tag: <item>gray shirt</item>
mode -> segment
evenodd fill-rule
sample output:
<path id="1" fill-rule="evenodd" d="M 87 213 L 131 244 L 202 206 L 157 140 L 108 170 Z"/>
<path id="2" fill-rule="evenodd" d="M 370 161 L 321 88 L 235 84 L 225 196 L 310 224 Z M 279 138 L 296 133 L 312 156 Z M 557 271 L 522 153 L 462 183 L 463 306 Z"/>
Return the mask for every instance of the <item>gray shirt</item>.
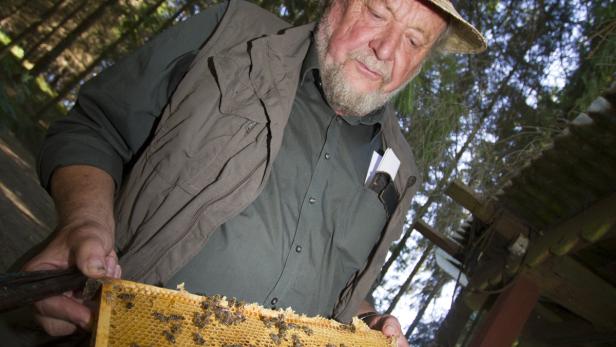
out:
<path id="1" fill-rule="evenodd" d="M 290 307 L 304 314 L 329 316 L 340 292 L 352 274 L 362 268 L 386 221 L 384 206 L 374 192 L 363 186 L 372 153 L 382 148 L 379 131 L 383 113 L 378 112 L 362 118 L 336 116 L 320 93 L 316 52 L 313 45 L 310 49 L 302 67 L 302 78 L 284 134 L 281 149 L 273 164 L 272 173 L 264 190 L 254 202 L 240 214 L 223 225 L 212 235 L 201 252 L 165 285 L 173 287 L 184 281 L 188 291 L 231 296 L 273 307 Z"/>

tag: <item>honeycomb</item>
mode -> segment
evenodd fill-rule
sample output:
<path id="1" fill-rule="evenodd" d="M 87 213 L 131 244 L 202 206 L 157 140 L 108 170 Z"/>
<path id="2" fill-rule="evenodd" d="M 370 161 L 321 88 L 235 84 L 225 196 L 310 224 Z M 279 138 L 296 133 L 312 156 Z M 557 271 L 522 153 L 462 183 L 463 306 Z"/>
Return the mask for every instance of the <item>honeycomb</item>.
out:
<path id="1" fill-rule="evenodd" d="M 182 290 L 178 291 L 121 280 L 108 280 L 103 284 L 97 324 L 93 342 L 94 347 L 207 346 L 232 347 L 266 346 L 277 347 L 310 347 L 314 346 L 329 347 L 396 346 L 395 339 L 386 337 L 379 332 L 372 330 L 364 323 L 355 317 L 350 325 L 319 317 L 309 317 L 294 313 L 291 309 L 283 310 L 270 310 L 255 304 L 246 304 L 234 299 L 216 296 L 211 297 L 195 295 Z"/>

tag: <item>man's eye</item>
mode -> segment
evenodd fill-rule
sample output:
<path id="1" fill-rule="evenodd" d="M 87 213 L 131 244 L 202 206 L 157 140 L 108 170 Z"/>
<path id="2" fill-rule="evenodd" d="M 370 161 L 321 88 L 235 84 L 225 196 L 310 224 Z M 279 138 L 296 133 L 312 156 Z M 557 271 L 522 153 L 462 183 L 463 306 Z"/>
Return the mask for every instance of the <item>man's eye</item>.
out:
<path id="1" fill-rule="evenodd" d="M 376 19 L 382 20 L 386 18 L 382 15 L 378 13 L 374 10 L 369 8 L 369 12 L 373 18 L 374 17 Z"/>
<path id="2" fill-rule="evenodd" d="M 413 47 L 417 47 L 421 45 L 420 41 L 417 38 L 413 37 L 408 37 L 408 41 L 411 46 Z"/>

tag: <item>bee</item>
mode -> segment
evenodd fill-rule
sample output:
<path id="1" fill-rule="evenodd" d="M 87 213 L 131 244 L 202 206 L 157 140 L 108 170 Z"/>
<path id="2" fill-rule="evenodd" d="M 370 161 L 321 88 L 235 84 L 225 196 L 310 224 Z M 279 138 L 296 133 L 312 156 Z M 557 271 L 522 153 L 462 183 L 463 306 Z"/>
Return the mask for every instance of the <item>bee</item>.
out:
<path id="1" fill-rule="evenodd" d="M 303 326 L 301 327 L 305 334 L 309 336 L 313 335 L 313 330 L 310 328 L 306 326 Z"/>
<path id="2" fill-rule="evenodd" d="M 272 341 L 277 345 L 279 345 L 281 341 L 279 340 L 281 340 L 279 336 L 279 335 L 273 333 L 269 333 L 271 334 L 269 335 Z"/>
<path id="3" fill-rule="evenodd" d="M 125 307 L 128 309 L 130 309 L 134 307 L 133 301 L 135 297 L 135 294 L 125 293 L 119 293 L 117 296 L 118 298 L 124 302 L 125 302 Z"/>
<path id="4" fill-rule="evenodd" d="M 279 320 L 276 324 L 277 329 L 278 327 L 278 334 L 280 338 L 284 338 L 287 332 L 288 328 L 288 326 L 284 320 Z"/>
<path id="5" fill-rule="evenodd" d="M 230 320 L 231 313 L 225 308 L 220 306 L 216 306 L 214 309 L 214 314 L 217 320 L 223 324 L 228 325 L 231 323 Z"/>
<path id="6" fill-rule="evenodd" d="M 194 312 L 193 321 L 193 325 L 199 328 L 203 328 L 210 323 L 209 320 L 209 314 Z"/>
<path id="7" fill-rule="evenodd" d="M 210 308 L 210 302 L 206 300 L 205 300 L 201 302 L 201 306 L 204 311 L 208 311 Z"/>
<path id="8" fill-rule="evenodd" d="M 176 314 L 172 314 L 168 316 L 168 320 L 172 321 L 176 321 L 183 320 L 186 318 L 184 316 Z"/>
<path id="9" fill-rule="evenodd" d="M 121 293 L 117 295 L 118 298 L 123 301 L 133 301 L 135 297 L 135 294 L 127 293 Z"/>
<path id="10" fill-rule="evenodd" d="M 271 328 L 274 322 L 272 321 L 276 318 L 265 317 L 267 316 L 260 315 L 259 319 L 260 319 L 267 328 Z"/>
<path id="11" fill-rule="evenodd" d="M 174 335 L 168 331 L 167 330 L 163 330 L 162 334 L 166 339 L 169 342 L 173 344 L 175 344 L 176 340 Z"/>
<path id="12" fill-rule="evenodd" d="M 344 324 L 340 327 L 344 330 L 350 331 L 351 333 L 355 333 L 356 331 L 356 326 L 351 323 L 352 324 L 344 325 Z"/>
<path id="13" fill-rule="evenodd" d="M 217 304 L 220 300 L 221 302 L 222 296 L 217 294 L 215 296 L 214 294 L 211 298 L 212 301 Z"/>
<path id="14" fill-rule="evenodd" d="M 169 318 L 162 313 L 157 311 L 152 312 L 152 314 L 153 318 L 161 322 L 168 322 L 169 320 Z"/>
<path id="15" fill-rule="evenodd" d="M 182 328 L 181 324 L 176 323 L 171 325 L 170 330 L 171 333 L 174 334 L 180 333 Z"/>
<path id="16" fill-rule="evenodd" d="M 227 299 L 227 304 L 229 308 L 234 307 L 236 303 L 237 299 L 235 298 L 231 298 Z"/>
<path id="17" fill-rule="evenodd" d="M 240 323 L 245 321 L 246 319 L 246 318 L 242 312 L 237 312 L 234 317 L 235 323 Z"/>
<path id="18" fill-rule="evenodd" d="M 325 345 L 327 346 L 325 347 L 336 347 L 336 345 L 329 343 Z"/>
<path id="19" fill-rule="evenodd" d="M 198 332 L 194 332 L 196 333 L 193 333 L 193 341 L 198 345 L 203 345 L 205 344 L 205 340 Z"/>
<path id="20" fill-rule="evenodd" d="M 294 334 L 293 336 L 292 334 L 292 342 L 293 342 L 292 346 L 295 347 L 303 347 L 303 343 L 302 345 L 301 341 L 298 336 Z"/>

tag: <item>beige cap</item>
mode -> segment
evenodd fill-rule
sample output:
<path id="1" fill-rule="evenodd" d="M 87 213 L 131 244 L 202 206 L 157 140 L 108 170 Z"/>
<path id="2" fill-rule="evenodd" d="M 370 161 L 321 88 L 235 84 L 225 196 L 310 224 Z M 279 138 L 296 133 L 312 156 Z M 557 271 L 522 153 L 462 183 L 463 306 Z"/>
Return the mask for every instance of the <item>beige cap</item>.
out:
<path id="1" fill-rule="evenodd" d="M 450 34 L 442 45 L 440 49 L 445 52 L 454 53 L 478 53 L 484 51 L 487 47 L 487 42 L 481 33 L 472 25 L 462 18 L 451 2 L 447 0 L 427 0 L 450 16 L 451 20 L 449 24 L 450 26 Z"/>

